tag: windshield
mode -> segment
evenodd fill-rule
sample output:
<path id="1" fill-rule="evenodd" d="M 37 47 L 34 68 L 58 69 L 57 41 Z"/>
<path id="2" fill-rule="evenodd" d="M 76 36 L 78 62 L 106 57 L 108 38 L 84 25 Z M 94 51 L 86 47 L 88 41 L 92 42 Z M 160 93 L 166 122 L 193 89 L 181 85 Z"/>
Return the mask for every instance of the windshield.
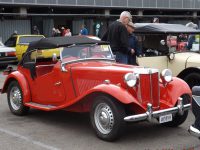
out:
<path id="1" fill-rule="evenodd" d="M 12 47 L 16 47 L 16 43 L 17 37 L 11 37 L 5 42 L 5 46 Z"/>
<path id="2" fill-rule="evenodd" d="M 109 45 L 77 45 L 79 46 L 64 47 L 62 51 L 61 49 L 61 58 L 62 62 L 68 62 L 77 60 L 92 59 L 114 59 Z"/>
<path id="3" fill-rule="evenodd" d="M 24 36 L 23 38 L 23 36 L 19 38 L 19 44 L 29 44 L 31 42 L 39 40 L 45 37 L 41 36 Z"/>

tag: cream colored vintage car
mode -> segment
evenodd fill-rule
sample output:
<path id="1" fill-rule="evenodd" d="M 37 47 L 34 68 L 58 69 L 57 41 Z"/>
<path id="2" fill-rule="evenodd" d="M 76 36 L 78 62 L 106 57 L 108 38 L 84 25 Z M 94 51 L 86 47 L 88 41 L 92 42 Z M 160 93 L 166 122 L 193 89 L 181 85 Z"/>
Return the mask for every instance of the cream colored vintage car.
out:
<path id="1" fill-rule="evenodd" d="M 158 68 L 161 72 L 164 68 L 168 68 L 172 70 L 173 76 L 179 77 L 187 82 L 190 87 L 192 87 L 196 85 L 200 85 L 200 62 L 199 45 L 199 41 L 195 41 L 191 49 L 187 51 L 187 46 L 188 42 L 187 41 L 189 36 L 193 35 L 200 34 L 200 30 L 196 30 L 191 28 L 186 27 L 183 25 L 178 24 L 148 23 L 137 23 L 136 26 L 135 33 L 138 38 L 139 42 L 139 46 L 143 49 L 143 57 L 138 57 L 137 60 L 138 65 L 148 67 Z"/>

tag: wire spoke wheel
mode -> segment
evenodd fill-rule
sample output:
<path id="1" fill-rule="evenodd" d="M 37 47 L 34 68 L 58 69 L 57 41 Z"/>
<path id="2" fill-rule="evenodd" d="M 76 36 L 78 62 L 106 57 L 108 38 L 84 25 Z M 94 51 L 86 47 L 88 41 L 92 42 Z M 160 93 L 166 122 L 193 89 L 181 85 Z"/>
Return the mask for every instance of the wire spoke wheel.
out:
<path id="1" fill-rule="evenodd" d="M 107 141 L 112 141 L 118 139 L 123 132 L 123 128 L 125 124 L 124 120 L 125 114 L 124 106 L 115 99 L 106 95 L 100 95 L 96 97 L 92 105 L 92 108 L 90 114 L 91 123 L 94 130 L 96 134 L 99 138 L 104 140 Z"/>
<path id="2" fill-rule="evenodd" d="M 17 81 L 13 81 L 9 84 L 7 92 L 8 104 L 11 112 L 16 115 L 20 115 L 19 116 L 27 114 L 29 110 L 29 107 L 24 106 L 23 101 L 23 93 L 20 86 Z"/>
<path id="3" fill-rule="evenodd" d="M 13 109 L 17 111 L 18 110 L 20 109 L 22 102 L 22 96 L 20 91 L 18 87 L 15 86 L 11 88 L 10 95 L 10 102 Z"/>
<path id="4" fill-rule="evenodd" d="M 95 123 L 97 127 L 101 133 L 106 134 L 110 133 L 113 127 L 114 123 L 114 118 L 113 113 L 111 109 L 108 105 L 104 103 L 101 103 L 96 107 L 94 115 Z"/>

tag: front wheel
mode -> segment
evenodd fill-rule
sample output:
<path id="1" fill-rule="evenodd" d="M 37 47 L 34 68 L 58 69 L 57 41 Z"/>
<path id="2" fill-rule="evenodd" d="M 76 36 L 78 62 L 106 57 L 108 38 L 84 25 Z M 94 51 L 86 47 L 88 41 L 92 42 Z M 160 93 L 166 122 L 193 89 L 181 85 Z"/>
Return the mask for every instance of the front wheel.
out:
<path id="1" fill-rule="evenodd" d="M 29 110 L 29 107 L 24 106 L 23 101 L 23 94 L 20 86 L 17 81 L 13 81 L 9 84 L 7 94 L 8 104 L 11 112 L 16 115 L 20 115 L 19 116 L 27 114 Z"/>
<path id="2" fill-rule="evenodd" d="M 95 100 L 92 106 L 92 109 L 90 115 L 91 122 L 92 126 L 95 131 L 96 135 L 101 139 L 105 140 L 106 141 L 111 141 L 115 140 L 120 137 L 121 133 L 122 133 L 124 124 L 125 124 L 124 120 L 123 120 L 125 116 L 125 112 L 123 107 L 119 102 L 112 98 L 108 96 L 105 96 L 101 95 L 103 96 L 98 96 Z"/>
<path id="3" fill-rule="evenodd" d="M 199 86 L 200 84 L 200 73 L 192 72 L 194 73 L 191 73 L 184 77 L 184 81 L 188 84 L 191 89 L 192 89 L 193 86 Z"/>
<path id="4" fill-rule="evenodd" d="M 178 114 L 178 113 L 173 116 L 172 121 L 161 124 L 168 127 L 176 127 L 180 125 L 184 122 L 185 122 L 185 121 L 187 118 L 188 114 L 188 110 L 186 111 L 184 111 L 183 115 Z M 182 96 L 183 100 L 183 103 L 184 105 L 190 103 L 190 97 L 188 95 L 184 95 Z"/>

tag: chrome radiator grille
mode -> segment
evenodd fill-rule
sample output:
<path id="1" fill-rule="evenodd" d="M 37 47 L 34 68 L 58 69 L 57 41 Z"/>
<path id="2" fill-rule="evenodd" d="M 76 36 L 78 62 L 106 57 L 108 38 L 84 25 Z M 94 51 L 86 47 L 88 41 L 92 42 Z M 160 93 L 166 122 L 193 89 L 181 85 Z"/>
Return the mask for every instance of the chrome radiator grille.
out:
<path id="1" fill-rule="evenodd" d="M 144 73 L 139 73 L 139 83 L 137 88 L 137 92 L 138 98 L 141 104 L 145 106 L 148 104 L 146 103 L 151 103 L 153 106 L 153 108 L 158 108 L 159 106 L 160 96 L 159 79 L 159 71 L 154 69 L 148 69 L 148 71 Z"/>

